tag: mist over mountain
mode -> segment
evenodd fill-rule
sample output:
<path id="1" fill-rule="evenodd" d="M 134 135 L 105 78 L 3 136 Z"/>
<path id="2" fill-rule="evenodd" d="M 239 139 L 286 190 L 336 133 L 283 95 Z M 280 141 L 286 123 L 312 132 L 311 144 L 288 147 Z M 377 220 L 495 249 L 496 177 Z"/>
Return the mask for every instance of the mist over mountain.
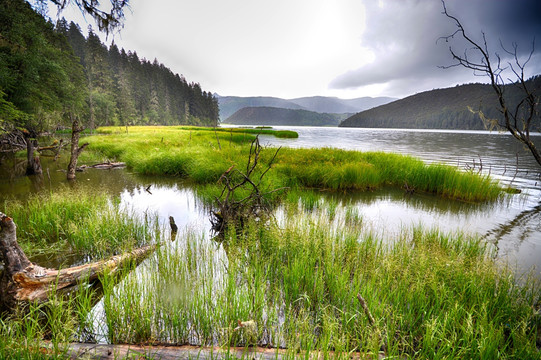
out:
<path id="1" fill-rule="evenodd" d="M 292 99 L 290 101 L 301 106 L 306 109 L 312 111 L 324 113 L 354 113 L 388 103 L 397 100 L 396 98 L 384 97 L 378 97 L 374 98 L 370 97 L 365 97 L 350 99 L 343 99 L 332 97 L 315 96 L 313 97 L 304 97 Z"/>
<path id="2" fill-rule="evenodd" d="M 356 113 L 367 109 L 394 101 L 397 98 L 381 97 L 372 98 L 370 97 L 364 97 L 352 99 L 342 99 L 334 97 L 327 97 L 319 96 L 290 99 L 284 99 L 273 97 L 252 97 L 220 96 L 215 94 L 219 104 L 220 112 L 220 118 L 222 121 L 226 119 L 238 110 L 247 107 L 270 107 L 288 109 L 299 109 L 322 113 L 337 113 L 341 114 L 350 113 Z"/>

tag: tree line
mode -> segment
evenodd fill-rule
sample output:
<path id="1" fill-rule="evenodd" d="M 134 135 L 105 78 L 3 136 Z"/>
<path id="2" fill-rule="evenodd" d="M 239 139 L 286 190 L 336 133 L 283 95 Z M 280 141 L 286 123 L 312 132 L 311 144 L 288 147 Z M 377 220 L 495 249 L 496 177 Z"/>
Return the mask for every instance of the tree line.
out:
<path id="1" fill-rule="evenodd" d="M 188 83 L 184 77 L 173 72 L 155 59 L 151 62 L 146 59 L 140 59 L 136 52 L 120 50 L 114 42 L 107 48 L 89 25 L 87 37 L 84 37 L 78 25 L 72 22 L 68 25 L 64 18 L 56 24 L 56 30 L 66 37 L 75 54 L 79 58 L 86 77 L 88 117 L 90 127 L 97 125 L 171 125 L 184 124 L 208 126 L 216 125 L 219 115 L 217 99 L 209 92 L 203 91 L 198 83 Z"/>
<path id="2" fill-rule="evenodd" d="M 91 129 L 101 125 L 162 125 L 185 124 L 212 126 L 218 122 L 218 102 L 210 92 L 203 91 L 198 83 L 188 83 L 184 77 L 174 73 L 156 59 L 152 62 L 138 57 L 137 53 L 118 48 L 114 43 L 108 47 L 102 43 L 90 26 L 86 38 L 78 26 L 63 19 L 54 24 L 39 14 L 24 0 L 1 0 L 0 5 L 0 131 L 5 133 L 15 129 L 24 129 L 32 137 L 41 132 L 72 124 L 74 117 Z"/>

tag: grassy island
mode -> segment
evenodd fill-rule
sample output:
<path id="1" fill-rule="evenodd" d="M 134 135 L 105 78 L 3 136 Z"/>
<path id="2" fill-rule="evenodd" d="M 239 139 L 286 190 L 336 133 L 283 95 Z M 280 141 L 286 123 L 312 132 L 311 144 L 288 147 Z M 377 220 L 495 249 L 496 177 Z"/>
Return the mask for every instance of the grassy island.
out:
<path id="1" fill-rule="evenodd" d="M 295 189 L 369 190 L 386 186 L 402 187 L 414 191 L 426 192 L 454 199 L 469 201 L 493 201 L 501 195 L 501 188 L 487 176 L 461 171 L 455 167 L 439 164 L 427 164 L 410 156 L 377 152 L 360 152 L 328 148 L 306 149 L 283 148 L 279 152 L 273 167 L 266 176 L 266 187 L 271 188 L 287 187 Z M 215 184 L 222 174 L 232 166 L 244 168 L 249 153 L 250 145 L 256 134 L 282 136 L 280 131 L 264 129 L 219 129 L 215 133 L 212 128 L 163 127 L 132 127 L 127 130 L 118 128 L 100 128 L 99 132 L 109 135 L 86 138 L 95 156 L 123 161 L 136 172 L 149 175 L 171 175 L 186 178 L 197 184 Z M 270 161 L 276 150 L 272 149 L 266 149 L 261 163 Z"/>

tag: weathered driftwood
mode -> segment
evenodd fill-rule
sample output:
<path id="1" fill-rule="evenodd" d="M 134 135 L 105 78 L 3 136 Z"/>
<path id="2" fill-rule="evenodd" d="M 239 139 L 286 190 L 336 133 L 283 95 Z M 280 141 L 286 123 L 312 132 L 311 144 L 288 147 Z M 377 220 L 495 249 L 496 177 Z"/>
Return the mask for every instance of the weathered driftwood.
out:
<path id="1" fill-rule="evenodd" d="M 14 130 L 0 135 L 0 152 L 7 153 L 13 153 L 22 150 L 26 149 L 27 146 L 23 131 L 18 130 Z"/>
<path id="2" fill-rule="evenodd" d="M 380 340 L 381 345 L 380 349 L 384 352 L 384 355 L 387 351 L 387 342 L 385 337 L 379 329 L 378 330 L 377 324 L 368 307 L 366 300 L 359 294 L 357 294 L 357 298 L 360 304 L 364 311 L 369 323 L 376 332 L 377 333 Z"/>
<path id="3" fill-rule="evenodd" d="M 77 171 L 83 171 L 88 168 L 101 169 L 105 169 L 122 168 L 126 166 L 126 164 L 122 162 L 103 162 L 105 163 L 100 163 L 92 165 L 83 165 L 79 167 L 77 167 Z M 145 189 L 149 192 L 150 185 Z"/>
<path id="4" fill-rule="evenodd" d="M 16 233 L 16 226 L 12 219 L 0 212 L 0 250 L 4 263 L 4 271 L 0 280 L 0 308 L 12 308 L 18 304 L 36 301 L 46 301 L 50 294 L 55 291 L 75 286 L 85 281 L 94 281 L 101 275 L 105 273 L 115 273 L 124 265 L 131 262 L 140 263 L 155 247 L 148 245 L 120 255 L 113 256 L 106 260 L 59 270 L 45 268 L 30 262 L 18 243 Z"/>
<path id="5" fill-rule="evenodd" d="M 89 167 L 92 167 L 90 168 L 103 169 L 108 169 L 121 167 L 125 167 L 126 165 L 125 163 L 121 162 L 107 162 L 103 163 L 95 164 Z"/>
<path id="6" fill-rule="evenodd" d="M 37 141 L 34 137 L 38 135 L 37 134 L 26 131 L 24 132 L 27 148 L 27 164 L 26 175 L 37 175 L 42 174 L 42 169 L 39 157 L 34 153 L 37 148 Z"/>
<path id="7" fill-rule="evenodd" d="M 82 358 L 95 360 L 118 359 L 155 359 L 166 360 L 211 359 L 215 360 L 222 359 L 236 359 L 277 360 L 287 358 L 304 358 L 315 359 L 338 358 L 345 357 L 349 359 L 373 359 L 376 357 L 372 354 L 351 353 L 346 356 L 345 354 L 336 354 L 331 351 L 326 353 L 314 351 L 308 353 L 302 352 L 295 354 L 287 353 L 287 350 L 273 348 L 253 347 L 232 347 L 228 348 L 216 347 L 200 347 L 187 345 L 183 346 L 165 346 L 161 345 L 153 346 L 123 345 L 90 344 L 86 343 L 73 343 L 68 346 L 67 356 L 71 359 L 78 359 Z M 378 354 L 377 359 L 382 359 L 386 357 L 382 354 Z"/>

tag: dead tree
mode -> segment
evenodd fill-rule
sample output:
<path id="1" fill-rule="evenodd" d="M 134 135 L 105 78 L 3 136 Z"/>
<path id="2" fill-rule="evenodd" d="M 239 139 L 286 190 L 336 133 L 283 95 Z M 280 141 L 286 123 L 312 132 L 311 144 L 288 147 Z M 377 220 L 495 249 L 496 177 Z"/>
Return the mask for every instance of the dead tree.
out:
<path id="1" fill-rule="evenodd" d="M 233 226 L 240 230 L 250 218 L 260 218 L 266 214 L 270 209 L 271 203 L 268 198 L 270 194 L 287 188 L 280 188 L 267 191 L 262 190 L 262 181 L 267 172 L 270 170 L 280 149 L 278 148 L 268 163 L 266 168 L 257 175 L 258 166 L 260 159 L 262 147 L 259 142 L 258 135 L 251 144 L 245 173 L 232 166 L 223 173 L 218 182 L 224 184 L 220 197 L 216 199 L 216 209 L 211 212 L 211 221 L 213 230 L 221 236 L 228 226 Z M 242 190 L 249 193 L 242 198 L 237 199 L 235 193 Z"/>
<path id="2" fill-rule="evenodd" d="M 37 175 L 42 174 L 42 169 L 39 156 L 36 156 L 35 153 L 37 146 L 38 146 L 36 137 L 38 136 L 35 132 L 31 132 L 25 129 L 23 132 L 26 143 L 27 149 L 27 164 L 26 175 Z"/>
<path id="3" fill-rule="evenodd" d="M 86 146 L 88 146 L 88 142 L 80 146 L 79 147 L 79 142 L 80 134 L 85 128 L 79 125 L 79 121 L 77 117 L 72 115 L 72 124 L 71 145 L 70 160 L 68 165 L 67 176 L 67 180 L 74 180 L 76 177 L 77 162 L 79 156 Z"/>
<path id="4" fill-rule="evenodd" d="M 26 255 L 17 242 L 16 225 L 12 219 L 0 212 L 0 253 L 4 262 L 4 270 L 0 279 L 0 310 L 12 309 L 18 305 L 22 305 L 35 301 L 42 302 L 47 300 L 51 293 L 62 289 L 66 289 L 76 286 L 85 281 L 91 282 L 97 280 L 99 276 L 105 273 L 115 273 L 125 265 L 132 262 L 139 263 L 144 259 L 154 250 L 154 246 L 148 245 L 120 255 L 114 256 L 106 260 L 60 270 L 44 268 L 29 261 Z"/>
<path id="5" fill-rule="evenodd" d="M 530 138 L 530 131 L 539 131 L 540 119 L 538 111 L 539 99 L 539 94 L 534 92 L 528 85 L 525 79 L 525 69 L 534 54 L 535 45 L 533 41 L 529 55 L 521 60 L 518 51 L 518 43 L 513 43 L 510 49 L 505 47 L 500 40 L 500 44 L 503 51 L 513 59 L 506 66 L 502 65 L 502 59 L 498 53 L 491 54 L 488 49 L 487 40 L 484 32 L 482 32 L 482 43 L 476 42 L 468 35 L 459 19 L 448 13 L 444 0 L 442 0 L 443 8 L 443 14 L 453 21 L 457 28 L 455 32 L 448 36 L 441 38 L 447 42 L 457 36 L 465 40 L 471 47 L 467 48 L 462 55 L 448 47 L 455 64 L 440 67 L 445 69 L 453 67 L 464 67 L 473 71 L 475 75 L 487 76 L 498 100 L 499 107 L 503 120 L 500 121 L 486 118 L 480 113 L 481 118 L 489 128 L 497 128 L 506 130 L 516 139 L 526 146 L 537 162 L 541 167 L 541 154 Z M 515 86 L 520 90 L 521 98 L 516 104 L 512 104 L 505 91 L 508 86 Z M 503 73 L 508 67 L 514 75 L 514 79 L 507 79 L 507 85 L 503 77 Z"/>

